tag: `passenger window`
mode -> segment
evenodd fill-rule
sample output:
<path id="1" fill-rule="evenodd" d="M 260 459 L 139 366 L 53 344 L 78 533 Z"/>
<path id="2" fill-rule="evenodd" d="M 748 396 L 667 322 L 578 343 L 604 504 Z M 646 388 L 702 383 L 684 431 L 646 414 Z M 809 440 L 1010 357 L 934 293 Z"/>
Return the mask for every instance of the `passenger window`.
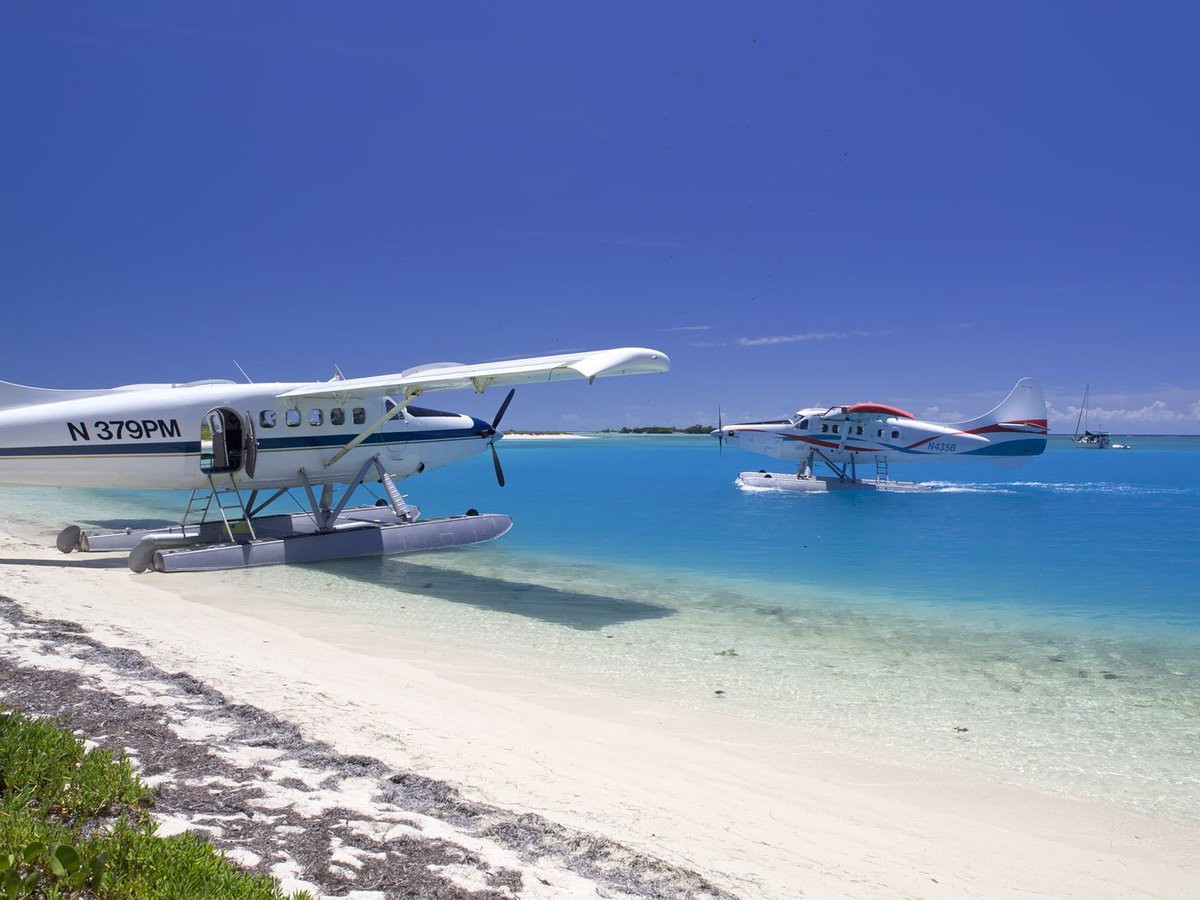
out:
<path id="1" fill-rule="evenodd" d="M 261 410 L 259 419 L 261 428 L 272 428 L 276 426 L 277 422 L 277 417 L 274 410 Z"/>
<path id="2" fill-rule="evenodd" d="M 365 424 L 365 409 L 361 407 L 355 407 L 352 411 L 352 416 L 353 424 L 360 425 Z"/>
<path id="3" fill-rule="evenodd" d="M 821 431 L 824 433 L 828 432 L 829 428 L 828 424 L 824 423 L 823 423 L 821 427 Z"/>
<path id="4" fill-rule="evenodd" d="M 289 427 L 298 427 L 301 422 L 301 415 L 299 409 L 288 409 L 285 413 L 285 424 Z"/>
<path id="5" fill-rule="evenodd" d="M 832 432 L 836 434 L 837 433 L 839 433 L 839 425 L 835 424 L 832 427 Z"/>
<path id="6" fill-rule="evenodd" d="M 807 430 L 808 428 L 809 421 L 806 417 L 800 421 L 799 426 L 800 430 Z"/>
<path id="7" fill-rule="evenodd" d="M 314 408 L 309 411 L 308 417 L 309 425 L 312 426 L 319 426 L 323 424 L 323 410 L 318 408 Z"/>
<path id="8" fill-rule="evenodd" d="M 345 420 L 345 410 L 340 407 L 336 407 L 330 410 L 330 424 L 336 426 L 340 426 L 344 424 Z"/>
<path id="9" fill-rule="evenodd" d="M 857 426 L 856 429 L 856 433 L 857 435 L 861 435 L 863 434 L 863 430 L 862 426 Z"/>
<path id="10" fill-rule="evenodd" d="M 877 437 L 881 438 L 883 435 L 883 429 L 878 429 L 877 432 Z"/>
<path id="11" fill-rule="evenodd" d="M 897 439 L 900 437 L 900 433 L 898 430 L 894 430 L 890 433 L 893 439 Z"/>

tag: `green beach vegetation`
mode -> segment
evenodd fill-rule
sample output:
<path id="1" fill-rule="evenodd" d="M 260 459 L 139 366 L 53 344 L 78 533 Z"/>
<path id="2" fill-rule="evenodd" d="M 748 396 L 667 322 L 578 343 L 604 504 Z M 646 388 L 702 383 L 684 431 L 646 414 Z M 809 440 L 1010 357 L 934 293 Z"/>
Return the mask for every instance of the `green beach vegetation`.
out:
<path id="1" fill-rule="evenodd" d="M 681 428 L 673 426 L 663 426 L 623 427 L 619 429 L 603 429 L 600 433 L 639 434 L 700 434 L 707 435 L 716 429 L 715 425 L 694 424 L 685 428 Z"/>
<path id="2" fill-rule="evenodd" d="M 286 897 L 274 880 L 240 870 L 203 839 L 189 833 L 160 837 L 147 808 L 153 803 L 153 793 L 136 777 L 126 756 L 101 748 L 88 748 L 68 730 L 50 721 L 30 718 L 0 705 L 0 898 L 139 898 L 235 898 L 239 900 L 274 900 Z M 298 893 L 293 900 L 306 900 L 308 893 Z"/>

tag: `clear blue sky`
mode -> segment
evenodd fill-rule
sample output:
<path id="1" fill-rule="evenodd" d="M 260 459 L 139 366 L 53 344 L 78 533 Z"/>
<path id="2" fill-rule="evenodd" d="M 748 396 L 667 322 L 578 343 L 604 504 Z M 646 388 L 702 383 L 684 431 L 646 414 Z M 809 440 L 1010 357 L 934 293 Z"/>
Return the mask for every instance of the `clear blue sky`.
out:
<path id="1" fill-rule="evenodd" d="M 1044 384 L 1056 429 L 1070 431 L 1085 382 L 1112 431 L 1200 432 L 1200 214 L 1200 7 L 1193 3 L 573 3 L 14 3 L 0 6 L 1 193 L 0 276 L 4 337 L 0 379 L 57 388 L 237 376 L 234 358 L 258 381 L 385 373 L 436 360 L 469 362 L 614 345 L 657 346 L 675 361 L 669 376 L 523 388 L 506 425 L 574 428 L 690 422 L 784 414 L 802 405 L 874 400 L 951 418 L 981 413 L 1026 374 Z M 436 405 L 489 414 L 502 397 L 443 394 Z"/>

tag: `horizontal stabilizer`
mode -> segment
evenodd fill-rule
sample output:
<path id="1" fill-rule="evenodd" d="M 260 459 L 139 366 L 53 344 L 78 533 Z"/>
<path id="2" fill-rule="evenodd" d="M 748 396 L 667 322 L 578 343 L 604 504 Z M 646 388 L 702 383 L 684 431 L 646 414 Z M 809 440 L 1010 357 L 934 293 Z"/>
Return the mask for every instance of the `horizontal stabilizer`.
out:
<path id="1" fill-rule="evenodd" d="M 1022 431 L 1027 431 L 1039 433 L 1044 433 L 1046 430 L 1046 426 L 1029 422 L 999 422 L 1000 426 L 1009 430 Z"/>

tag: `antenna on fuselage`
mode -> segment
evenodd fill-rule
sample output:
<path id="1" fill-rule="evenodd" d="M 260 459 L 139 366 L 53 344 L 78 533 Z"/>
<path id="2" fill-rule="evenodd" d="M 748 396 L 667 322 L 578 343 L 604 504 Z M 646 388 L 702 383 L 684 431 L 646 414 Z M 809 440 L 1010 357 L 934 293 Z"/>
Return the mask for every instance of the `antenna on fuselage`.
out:
<path id="1" fill-rule="evenodd" d="M 247 383 L 253 383 L 252 379 L 248 375 L 245 371 L 236 360 L 233 360 L 233 363 L 246 380 Z"/>

